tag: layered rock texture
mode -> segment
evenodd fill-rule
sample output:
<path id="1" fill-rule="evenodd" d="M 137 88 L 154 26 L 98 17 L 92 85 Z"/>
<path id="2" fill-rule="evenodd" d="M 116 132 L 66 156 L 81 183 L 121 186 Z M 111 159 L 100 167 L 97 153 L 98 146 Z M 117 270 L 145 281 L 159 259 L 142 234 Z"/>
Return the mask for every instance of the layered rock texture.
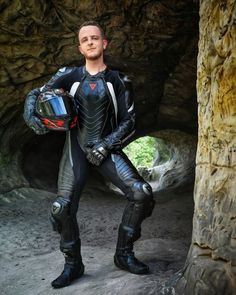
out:
<path id="1" fill-rule="evenodd" d="M 194 181 L 195 173 L 195 164 L 196 146 L 197 138 L 195 135 L 191 135 L 175 130 L 163 130 L 152 134 L 163 141 L 159 143 L 164 145 L 168 152 L 169 156 L 167 161 L 162 161 L 162 159 L 158 157 L 157 158 L 147 178 L 147 180 L 151 183 L 154 192 L 165 192 L 172 191 L 179 192 L 191 189 L 193 185 Z"/>
<path id="2" fill-rule="evenodd" d="M 22 112 L 25 96 L 31 89 L 40 86 L 52 76 L 60 67 L 79 65 L 83 63 L 82 56 L 78 55 L 76 31 L 79 25 L 89 19 L 95 19 L 102 25 L 109 40 L 109 45 L 106 55 L 107 63 L 109 67 L 123 71 L 133 80 L 137 115 L 137 136 L 146 134 L 151 131 L 155 131 L 168 128 L 196 134 L 197 128 L 197 115 L 195 82 L 196 78 L 196 64 L 198 33 L 198 5 L 191 0 L 135 1 L 97 1 L 35 1 L 31 0 L 23 1 L 14 1 L 1 1 L 0 8 L 0 43 L 1 47 L 0 88 L 1 93 L 0 110 L 0 192 L 6 192 L 14 188 L 29 185 L 30 175 L 23 176 L 22 171 L 22 163 L 29 162 L 27 153 L 32 151 L 36 146 L 41 146 L 43 151 L 39 150 L 37 155 L 30 161 L 31 166 L 38 167 L 38 163 L 47 170 L 51 165 L 45 157 L 46 149 L 52 150 L 59 155 L 63 144 L 63 139 L 54 141 L 56 136 L 45 136 L 37 137 L 27 128 L 22 119 Z"/>
<path id="3" fill-rule="evenodd" d="M 186 264 L 185 279 L 180 282 L 180 294 L 202 294 L 229 295 L 236 294 L 236 135 L 236 28 L 235 24 L 236 18 L 236 2 L 230 1 L 202 1 L 200 8 L 200 34 L 198 64 L 198 81 L 197 85 L 199 109 L 199 129 L 195 191 L 194 197 L 195 203 L 192 243 Z"/>

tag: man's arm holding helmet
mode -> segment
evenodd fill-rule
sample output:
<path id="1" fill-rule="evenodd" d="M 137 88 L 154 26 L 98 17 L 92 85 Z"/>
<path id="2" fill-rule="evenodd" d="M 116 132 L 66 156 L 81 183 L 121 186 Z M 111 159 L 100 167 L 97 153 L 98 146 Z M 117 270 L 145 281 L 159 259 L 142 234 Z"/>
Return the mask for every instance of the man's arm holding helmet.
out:
<path id="1" fill-rule="evenodd" d="M 23 117 L 28 127 L 30 127 L 36 134 L 41 135 L 45 134 L 49 132 L 50 131 L 46 129 L 40 119 L 36 116 L 35 111 L 36 100 L 40 94 L 40 90 L 41 89 L 37 88 L 29 92 L 29 93 L 26 98 L 24 106 L 24 110 Z"/>
<path id="2" fill-rule="evenodd" d="M 28 94 L 25 101 L 24 108 L 24 112 L 23 117 L 26 123 L 35 133 L 40 135 L 45 134 L 49 132 L 49 130 L 45 128 L 45 127 L 41 121 L 37 116 L 35 112 L 37 98 L 41 93 L 47 91 L 52 88 L 55 88 L 55 83 L 63 76 L 71 72 L 73 68 L 69 68 L 65 67 L 61 69 L 43 86 L 44 87 L 34 89 L 28 93 Z"/>
<path id="3" fill-rule="evenodd" d="M 117 120 L 118 121 L 117 128 L 110 134 L 94 145 L 89 151 L 87 157 L 90 162 L 98 166 L 102 163 L 104 159 L 108 156 L 109 152 L 116 150 L 121 149 L 123 146 L 134 133 L 135 131 L 135 117 L 132 87 L 131 81 L 125 76 L 122 77 L 118 76 L 117 85 Z"/>

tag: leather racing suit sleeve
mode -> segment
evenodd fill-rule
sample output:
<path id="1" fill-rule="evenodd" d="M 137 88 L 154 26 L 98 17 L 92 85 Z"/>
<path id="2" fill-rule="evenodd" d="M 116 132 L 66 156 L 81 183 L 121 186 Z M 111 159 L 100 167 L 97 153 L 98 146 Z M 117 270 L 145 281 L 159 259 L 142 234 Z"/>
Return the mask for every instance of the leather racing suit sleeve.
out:
<path id="1" fill-rule="evenodd" d="M 104 142 L 108 150 L 117 150 L 122 148 L 123 146 L 134 133 L 135 131 L 135 116 L 133 96 L 132 85 L 131 81 L 129 80 L 127 76 L 118 74 L 117 76 L 116 83 L 117 93 L 116 91 L 117 109 L 117 126 L 113 132 L 105 137 L 102 141 Z"/>
<path id="2" fill-rule="evenodd" d="M 45 134 L 50 131 L 46 129 L 43 124 L 40 120 L 35 114 L 35 107 L 37 98 L 40 93 L 40 90 L 37 88 L 29 92 L 26 98 L 24 106 L 24 111 L 23 116 L 24 120 L 28 127 L 30 127 L 36 134 L 41 135 Z"/>

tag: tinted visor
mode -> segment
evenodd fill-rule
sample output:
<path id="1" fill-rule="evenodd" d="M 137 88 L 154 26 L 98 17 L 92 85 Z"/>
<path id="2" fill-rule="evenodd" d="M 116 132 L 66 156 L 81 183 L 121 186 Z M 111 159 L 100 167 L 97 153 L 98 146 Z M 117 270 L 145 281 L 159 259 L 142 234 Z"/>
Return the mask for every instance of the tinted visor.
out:
<path id="1" fill-rule="evenodd" d="M 46 99 L 45 97 L 40 100 L 38 100 L 38 110 L 39 114 L 40 114 L 47 117 L 58 117 L 70 115 L 73 113 L 74 113 L 73 110 L 72 102 L 70 100 L 66 99 L 65 100 L 63 96 L 50 96 L 48 94 Z"/>

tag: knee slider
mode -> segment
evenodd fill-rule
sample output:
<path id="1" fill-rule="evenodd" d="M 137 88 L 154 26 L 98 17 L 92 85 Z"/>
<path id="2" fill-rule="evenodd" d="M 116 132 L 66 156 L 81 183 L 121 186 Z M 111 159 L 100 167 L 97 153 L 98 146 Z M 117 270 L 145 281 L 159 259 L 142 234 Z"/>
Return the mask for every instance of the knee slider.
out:
<path id="1" fill-rule="evenodd" d="M 60 196 L 53 202 L 51 212 L 51 221 L 53 225 L 53 229 L 56 231 L 61 232 L 61 227 L 63 222 L 68 215 L 69 217 L 70 209 L 70 200 L 66 198 Z"/>
<path id="2" fill-rule="evenodd" d="M 146 182 L 142 181 L 139 181 L 134 183 L 132 189 L 134 193 L 133 196 L 134 201 L 137 202 L 142 202 L 140 203 L 146 202 L 147 199 L 152 199 L 152 189 L 150 185 Z"/>
<path id="3" fill-rule="evenodd" d="M 65 216 L 69 215 L 70 204 L 70 200 L 69 200 L 66 198 L 59 196 L 54 202 L 52 205 L 52 211 L 51 209 L 52 216 L 59 220 L 63 219 Z"/>
<path id="4" fill-rule="evenodd" d="M 133 187 L 134 191 L 133 199 L 135 203 L 138 203 L 143 205 L 144 214 L 144 218 L 151 216 L 155 203 L 154 199 L 153 201 L 152 189 L 150 185 L 146 182 L 142 182 L 141 181 L 134 183 Z"/>

